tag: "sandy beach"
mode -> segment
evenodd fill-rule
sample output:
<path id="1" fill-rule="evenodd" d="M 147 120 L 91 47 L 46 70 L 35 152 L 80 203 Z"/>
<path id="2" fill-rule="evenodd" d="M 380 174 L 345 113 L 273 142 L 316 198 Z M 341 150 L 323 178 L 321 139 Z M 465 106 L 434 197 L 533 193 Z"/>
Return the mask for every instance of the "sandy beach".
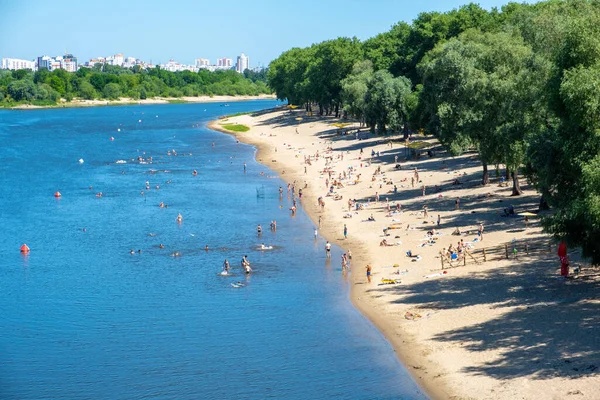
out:
<path id="1" fill-rule="evenodd" d="M 52 108 L 80 107 L 103 106 L 117 105 L 138 104 L 142 105 L 155 104 L 167 104 L 171 102 L 207 103 L 214 102 L 229 102 L 268 99 L 275 99 L 274 95 L 262 94 L 264 95 L 252 96 L 204 96 L 192 97 L 170 98 L 158 97 L 140 100 L 128 98 L 121 98 L 117 100 L 91 100 L 75 99 L 70 102 L 66 102 L 63 98 L 57 105 L 47 106 L 40 106 L 23 104 L 11 108 L 13 109 L 29 109 Z"/>
<path id="2" fill-rule="evenodd" d="M 504 209 L 512 205 L 516 213 L 536 212 L 540 197 L 525 180 L 521 180 L 524 195 L 511 198 L 511 185 L 501 185 L 493 166 L 489 166 L 491 183 L 485 186 L 480 185 L 482 170 L 475 153 L 452 158 L 432 139 L 415 135 L 411 142 L 423 142 L 424 149 L 418 158 L 405 145 L 401 136 L 379 136 L 371 134 L 364 128 L 357 134 L 358 123 L 341 128 L 333 123 L 345 122 L 329 117 L 309 116 L 303 110 L 281 109 L 213 121 L 210 128 L 230 133 L 219 124 L 239 123 L 251 127 L 247 133 L 235 133 L 239 140 L 257 146 L 257 160 L 277 172 L 285 181 L 303 189 L 300 205 L 309 215 L 323 237 L 351 253 L 352 301 L 388 338 L 401 361 L 430 396 L 437 399 L 600 399 L 600 339 L 596 332 L 600 324 L 599 270 L 578 261 L 576 250 L 572 256 L 572 267 L 581 267 L 577 279 L 558 280 L 560 267 L 555 245 L 541 230 L 539 217 L 507 216 L 503 216 Z M 463 253 L 464 258 L 442 266 L 440 252 L 463 240 L 466 252 L 503 245 L 548 243 L 546 251 L 506 253 L 509 257 L 488 256 L 486 263 Z M 371 283 L 366 278 L 366 264 L 372 267 Z M 324 207 L 319 206 L 318 198 L 323 198 Z M 477 235 L 481 225 L 484 229 L 482 236 Z M 452 235 L 458 227 L 462 235 Z"/>

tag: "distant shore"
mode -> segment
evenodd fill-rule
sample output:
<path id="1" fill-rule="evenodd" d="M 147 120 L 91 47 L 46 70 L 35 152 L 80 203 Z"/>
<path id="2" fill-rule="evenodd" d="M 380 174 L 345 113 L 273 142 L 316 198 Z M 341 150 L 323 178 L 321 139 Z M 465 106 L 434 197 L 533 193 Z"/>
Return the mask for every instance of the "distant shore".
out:
<path id="1" fill-rule="evenodd" d="M 352 251 L 351 301 L 387 337 L 399 358 L 418 384 L 434 399 L 515 399 L 562 398 L 595 399 L 600 378 L 596 373 L 600 342 L 592 329 L 581 321 L 598 318 L 591 304 L 597 304 L 595 287 L 600 281 L 600 271 L 581 265 L 581 278 L 563 283 L 558 279 L 560 266 L 553 247 L 549 253 L 495 259 L 477 263 L 470 259 L 441 272 L 439 251 L 462 239 L 477 249 L 493 246 L 548 240 L 535 216 L 527 226 L 522 217 L 502 218 L 502 208 L 512 204 L 518 212 L 538 210 L 539 194 L 523 181 L 524 195 L 511 198 L 511 188 L 495 183 L 481 187 L 481 164 L 473 154 L 450 158 L 434 139 L 417 137 L 412 140 L 428 142 L 436 150 L 428 156 L 408 159 L 401 136 L 381 136 L 370 134 L 362 127 L 360 141 L 354 136 L 358 125 L 329 117 L 309 115 L 300 109 L 277 108 L 249 115 L 234 116 L 211 122 L 209 128 L 234 135 L 242 142 L 257 146 L 256 160 L 275 171 L 285 181 L 304 189 L 300 205 L 319 228 L 319 235 L 344 249 Z M 223 123 L 244 125 L 250 128 L 247 132 L 232 132 L 222 127 Z M 349 171 L 353 176 L 341 180 L 342 184 L 329 193 L 331 182 Z M 485 242 L 479 239 L 476 232 L 479 222 L 485 226 Z M 350 198 L 365 206 L 362 210 L 347 207 Z M 367 281 L 365 267 L 369 263 L 372 267 L 372 282 Z M 420 173 L 415 186 L 410 183 L 416 167 Z M 325 200 L 324 210 L 317 205 L 318 196 Z M 457 226 L 464 233 L 459 236 L 451 235 Z M 348 228 L 348 239 L 341 232 L 345 224 Z M 433 227 L 436 233 L 433 238 L 427 234 Z M 419 258 L 407 257 L 408 249 Z M 430 215 L 422 213 L 426 204 Z M 460 207 L 454 205 L 460 197 Z M 577 302 L 571 301 L 577 292 Z"/>
<path id="2" fill-rule="evenodd" d="M 276 95 L 265 94 L 255 96 L 209 96 L 187 97 L 173 98 L 157 97 L 137 100 L 129 98 L 121 98 L 117 100 L 87 100 L 77 99 L 67 102 L 63 99 L 55 105 L 40 106 L 36 105 L 22 104 L 12 107 L 8 107 L 5 109 L 20 110 L 40 109 L 53 108 L 65 108 L 88 107 L 107 106 L 130 105 L 168 104 L 175 103 L 200 103 L 223 102 L 235 102 L 242 101 L 276 99 Z"/>

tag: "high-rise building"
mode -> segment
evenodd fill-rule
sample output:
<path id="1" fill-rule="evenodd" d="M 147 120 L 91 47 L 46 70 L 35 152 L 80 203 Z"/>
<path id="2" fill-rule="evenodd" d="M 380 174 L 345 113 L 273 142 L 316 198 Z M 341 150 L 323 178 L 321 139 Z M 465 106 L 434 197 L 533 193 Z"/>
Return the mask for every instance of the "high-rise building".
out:
<path id="1" fill-rule="evenodd" d="M 72 54 L 65 54 L 62 59 L 59 67 L 69 72 L 76 72 L 78 68 L 78 64 L 76 56 L 75 58 Z"/>
<path id="2" fill-rule="evenodd" d="M 28 69 L 35 70 L 35 61 L 31 61 L 19 59 L 9 58 L 2 58 L 1 63 L 1 68 L 4 69 L 15 70 L 24 69 Z"/>
<path id="3" fill-rule="evenodd" d="M 37 62 L 36 62 L 38 71 L 39 70 L 44 69 L 51 71 L 56 68 L 56 61 L 54 58 L 47 56 L 42 56 L 37 58 Z"/>
<path id="4" fill-rule="evenodd" d="M 246 69 L 249 69 L 249 57 L 242 53 L 241 55 L 237 57 L 236 67 L 236 71 L 239 73 L 243 73 Z"/>
<path id="5" fill-rule="evenodd" d="M 196 59 L 195 60 L 195 66 L 198 67 L 205 67 L 210 65 L 210 63 L 209 59 L 202 58 L 198 58 Z"/>
<path id="6" fill-rule="evenodd" d="M 217 59 L 217 67 L 222 67 L 231 68 L 232 66 L 232 59 L 228 58 L 221 58 Z"/>

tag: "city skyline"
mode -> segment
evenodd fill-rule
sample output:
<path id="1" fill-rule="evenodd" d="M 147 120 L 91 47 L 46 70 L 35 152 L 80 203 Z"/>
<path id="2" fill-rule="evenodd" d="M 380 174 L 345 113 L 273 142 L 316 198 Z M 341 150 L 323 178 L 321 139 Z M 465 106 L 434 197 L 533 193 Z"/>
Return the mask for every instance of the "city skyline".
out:
<path id="1" fill-rule="evenodd" d="M 250 3 L 236 2 L 224 12 L 221 5 L 210 2 L 182 0 L 174 2 L 172 8 L 156 7 L 140 0 L 73 3 L 50 3 L 39 0 L 9 0 L 0 4 L 0 56 L 28 60 L 44 55 L 74 54 L 82 60 L 119 53 L 123 53 L 156 65 L 165 64 L 172 59 L 187 65 L 193 65 L 196 58 L 216 59 L 225 57 L 235 59 L 241 53 L 251 55 L 253 66 L 266 66 L 283 52 L 293 47 L 302 47 L 341 36 L 356 37 L 363 40 L 389 30 L 392 25 L 401 21 L 410 22 L 422 11 L 449 11 L 469 2 L 456 0 L 428 0 L 402 5 L 392 0 L 374 0 L 367 6 L 359 0 L 335 0 L 325 3 L 308 0 L 301 5 L 266 0 Z M 508 1 L 484 0 L 477 2 L 484 8 L 500 7 Z M 35 27 L 46 26 L 52 27 L 54 21 L 63 21 L 60 29 L 45 29 L 42 36 Z"/>

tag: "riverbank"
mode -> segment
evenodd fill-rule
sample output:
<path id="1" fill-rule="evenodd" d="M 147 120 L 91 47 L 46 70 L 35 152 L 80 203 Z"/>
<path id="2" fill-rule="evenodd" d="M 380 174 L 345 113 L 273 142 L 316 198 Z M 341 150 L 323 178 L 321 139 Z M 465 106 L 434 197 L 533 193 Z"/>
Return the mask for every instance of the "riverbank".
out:
<path id="1" fill-rule="evenodd" d="M 331 125 L 340 121 L 328 117 L 309 116 L 302 110 L 274 110 L 257 114 L 233 117 L 211 123 L 210 128 L 230 133 L 220 123 L 238 123 L 250 127 L 249 132 L 234 133 L 239 140 L 257 146 L 256 160 L 274 170 L 285 180 L 303 189 L 302 206 L 317 226 L 320 222 L 319 234 L 352 253 L 352 301 L 386 336 L 401 360 L 419 384 L 434 398 L 468 398 L 513 399 L 562 398 L 572 395 L 579 399 L 594 399 L 600 380 L 600 341 L 592 328 L 599 325 L 598 270 L 583 268 L 579 279 L 565 282 L 557 279 L 559 264 L 554 252 L 477 264 L 468 258 L 467 264 L 441 272 L 440 251 L 462 239 L 475 249 L 507 243 L 545 241 L 538 219 L 531 216 L 527 225 L 522 217 L 501 217 L 503 209 L 513 204 L 517 213 L 536 210 L 539 199 L 534 190 L 523 182 L 525 194 L 517 198 L 510 196 L 512 188 L 499 185 L 496 178 L 489 186 L 480 186 L 481 167 L 475 156 L 450 157 L 431 139 L 413 138 L 432 151 L 429 156 L 404 160 L 410 152 L 397 136 L 392 141 L 363 132 L 356 136 L 356 126 Z M 373 267 L 372 282 L 367 281 L 364 270 L 367 263 Z M 355 199 L 363 208 L 349 207 L 348 199 Z M 483 240 L 476 234 L 480 223 L 484 226 Z M 463 232 L 463 236 L 451 236 L 456 227 Z M 324 198 L 325 208 L 318 206 L 318 197 Z M 346 240 L 343 234 L 344 224 L 349 232 Z M 413 187 L 415 167 L 419 174 Z M 329 190 L 334 180 L 340 184 Z M 407 257 L 407 251 L 420 257 Z M 433 238 L 426 235 L 434 228 Z"/>
<path id="2" fill-rule="evenodd" d="M 39 106 L 26 104 L 22 104 L 9 108 L 17 110 L 30 109 L 59 108 L 84 107 L 105 106 L 132 105 L 164 104 L 175 103 L 200 103 L 223 102 L 231 102 L 268 99 L 276 99 L 275 95 L 270 95 L 264 94 L 256 96 L 206 96 L 192 97 L 170 98 L 158 97 L 147 99 L 136 100 L 129 98 L 120 98 L 117 100 L 91 100 L 75 99 L 70 102 L 66 102 L 63 98 L 57 105 Z"/>

